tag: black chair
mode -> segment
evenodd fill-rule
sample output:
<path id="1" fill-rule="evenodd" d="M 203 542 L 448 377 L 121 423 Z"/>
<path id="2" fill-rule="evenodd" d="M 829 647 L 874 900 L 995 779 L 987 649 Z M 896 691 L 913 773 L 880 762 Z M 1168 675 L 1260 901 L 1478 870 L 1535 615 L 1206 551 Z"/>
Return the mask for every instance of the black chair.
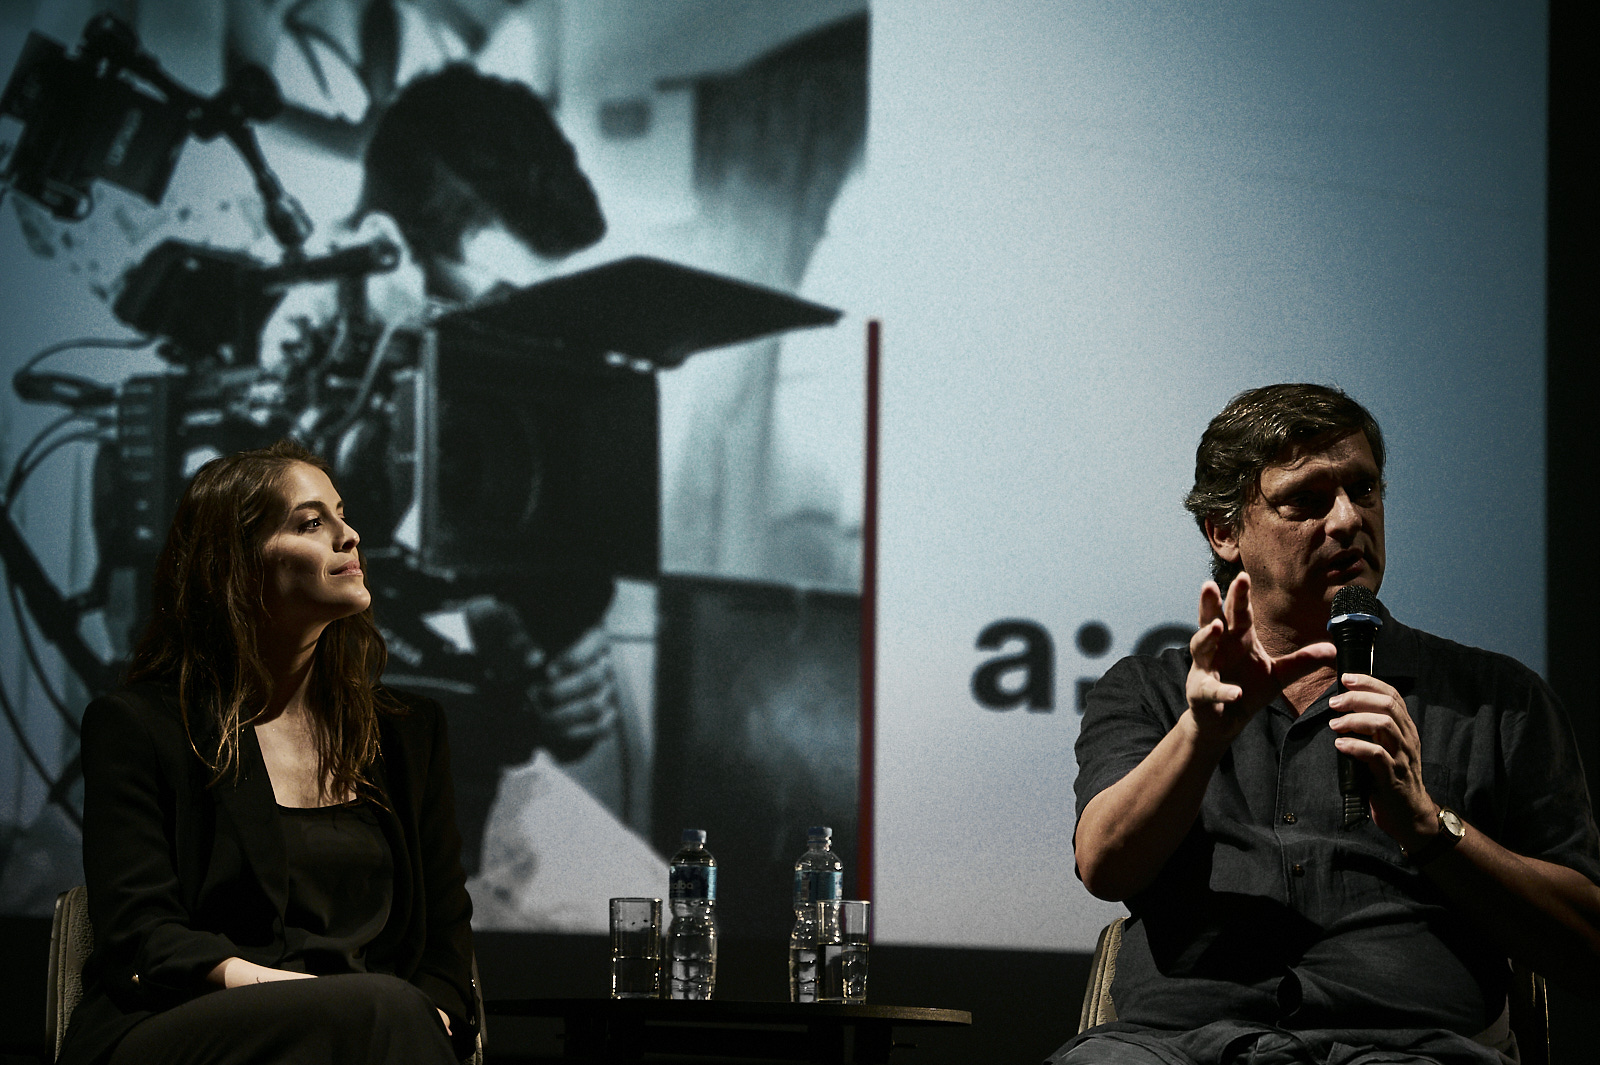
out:
<path id="1" fill-rule="evenodd" d="M 78 885 L 59 895 L 54 910 L 47 970 L 47 995 L 46 1040 L 53 1061 L 58 1057 L 72 1013 L 82 996 L 82 968 L 93 948 L 93 930 L 88 911 L 86 887 Z M 465 1065 L 482 1065 L 485 1040 L 485 1013 L 475 956 L 472 961 L 471 975 L 478 1016 L 477 1047 Z"/>
<path id="2" fill-rule="evenodd" d="M 1545 981 L 1541 975 L 1513 963 L 1511 984 L 1508 994 L 1507 1017 L 1510 1032 L 1515 1034 L 1522 1065 L 1550 1065 L 1549 1017 Z M 1116 1020 L 1116 1013 L 1110 990 L 1115 977 L 1117 955 L 1120 950 L 1124 918 L 1117 918 L 1108 924 L 1100 934 L 1092 961 L 1089 979 L 1080 1013 L 1079 1031 Z"/>

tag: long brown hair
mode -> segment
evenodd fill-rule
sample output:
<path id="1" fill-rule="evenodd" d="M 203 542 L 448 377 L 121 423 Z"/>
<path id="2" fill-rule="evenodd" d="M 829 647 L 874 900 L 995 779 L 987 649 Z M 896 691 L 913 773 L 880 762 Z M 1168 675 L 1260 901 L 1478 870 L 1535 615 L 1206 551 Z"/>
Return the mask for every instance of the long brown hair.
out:
<path id="1" fill-rule="evenodd" d="M 180 502 L 155 572 L 152 617 L 127 671 L 129 681 L 150 680 L 175 685 L 184 725 L 196 754 L 212 769 L 214 783 L 240 768 L 240 733 L 267 709 L 273 683 L 260 651 L 258 631 L 263 617 L 264 543 L 286 512 L 285 478 L 295 464 L 307 464 L 328 473 L 327 463 L 295 442 L 283 439 L 270 447 L 213 459 L 196 473 Z M 314 650 L 308 699 L 318 756 L 318 778 L 328 796 L 373 793 L 366 771 L 379 754 L 378 714 L 398 709 L 376 686 L 388 655 L 369 608 L 334 622 L 323 631 Z M 196 744 L 196 719 L 213 726 L 215 740 L 202 747 Z"/>

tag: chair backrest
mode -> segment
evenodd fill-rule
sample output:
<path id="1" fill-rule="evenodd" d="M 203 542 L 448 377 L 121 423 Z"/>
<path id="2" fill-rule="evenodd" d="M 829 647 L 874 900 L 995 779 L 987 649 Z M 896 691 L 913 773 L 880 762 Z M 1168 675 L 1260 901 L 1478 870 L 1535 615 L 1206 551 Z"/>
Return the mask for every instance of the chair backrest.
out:
<path id="1" fill-rule="evenodd" d="M 462 1065 L 483 1065 L 487 1037 L 486 1030 L 486 1015 L 485 1002 L 481 986 L 475 953 L 471 960 L 471 981 L 475 1004 L 477 1026 L 475 1051 Z"/>
<path id="2" fill-rule="evenodd" d="M 1542 975 L 1513 963 L 1507 1006 L 1510 1030 L 1515 1034 L 1522 1065 L 1550 1065 L 1549 1020 L 1545 981 Z M 1089 978 L 1080 1013 L 1079 1032 L 1117 1019 L 1111 993 L 1121 941 L 1124 918 L 1116 918 L 1101 931 L 1092 960 Z"/>
<path id="3" fill-rule="evenodd" d="M 49 955 L 47 965 L 46 1026 L 47 1045 L 51 1048 L 52 1061 L 58 1056 L 71 1015 L 82 995 L 82 968 L 93 948 L 93 930 L 88 913 L 86 888 L 80 885 L 60 894 L 54 907 Z"/>
<path id="4" fill-rule="evenodd" d="M 1080 1013 L 1079 1032 L 1117 1019 L 1111 994 L 1124 919 L 1119 917 L 1113 920 L 1101 931 L 1091 964 L 1089 979 Z"/>

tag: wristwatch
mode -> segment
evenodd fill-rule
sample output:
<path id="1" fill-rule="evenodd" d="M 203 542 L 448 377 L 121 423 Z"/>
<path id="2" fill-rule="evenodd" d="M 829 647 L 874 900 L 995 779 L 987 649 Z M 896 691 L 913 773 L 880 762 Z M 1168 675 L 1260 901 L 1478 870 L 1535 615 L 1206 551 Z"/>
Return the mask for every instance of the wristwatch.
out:
<path id="1" fill-rule="evenodd" d="M 1408 860 L 1413 866 L 1421 867 L 1433 861 L 1458 844 L 1466 833 L 1466 824 L 1457 812 L 1447 807 L 1441 807 L 1437 813 L 1438 831 L 1436 835 L 1419 849 L 1415 854 L 1407 853 Z"/>

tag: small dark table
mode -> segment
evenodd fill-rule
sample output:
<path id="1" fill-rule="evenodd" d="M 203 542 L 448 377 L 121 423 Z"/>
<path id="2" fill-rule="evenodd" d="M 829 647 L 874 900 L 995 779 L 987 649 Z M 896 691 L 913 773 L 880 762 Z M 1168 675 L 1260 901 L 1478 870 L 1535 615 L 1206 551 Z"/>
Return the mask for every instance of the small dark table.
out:
<path id="1" fill-rule="evenodd" d="M 643 1061 L 646 1055 L 683 1055 L 823 1063 L 878 1065 L 887 1062 L 893 1046 L 893 1027 L 970 1026 L 971 1013 L 959 1010 L 878 1005 L 808 1004 L 720 1001 L 573 999 L 492 999 L 485 1004 L 489 1016 L 558 1017 L 564 1021 L 564 1058 L 581 1061 Z"/>

